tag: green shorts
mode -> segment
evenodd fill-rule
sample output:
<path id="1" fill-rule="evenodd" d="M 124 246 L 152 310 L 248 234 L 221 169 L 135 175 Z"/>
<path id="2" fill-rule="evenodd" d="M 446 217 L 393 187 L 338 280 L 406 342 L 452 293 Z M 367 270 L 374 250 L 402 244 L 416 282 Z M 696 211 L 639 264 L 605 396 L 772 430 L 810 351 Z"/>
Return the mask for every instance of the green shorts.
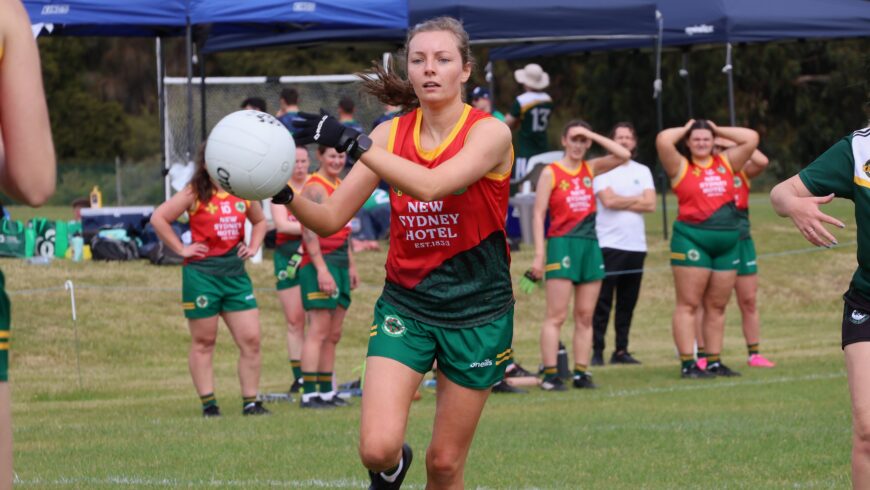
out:
<path id="1" fill-rule="evenodd" d="M 585 238 L 553 237 L 547 240 L 547 257 L 545 269 L 545 279 L 567 279 L 576 284 L 591 282 L 603 279 L 605 272 L 602 254 L 597 240 Z"/>
<path id="2" fill-rule="evenodd" d="M 0 271 L 0 382 L 8 382 L 9 352 L 10 344 L 11 308 L 11 303 L 5 291 L 5 276 Z"/>
<path id="3" fill-rule="evenodd" d="M 373 323 L 371 330 L 367 356 L 377 356 L 395 360 L 422 374 L 428 372 L 437 360 L 439 370 L 452 382 L 468 388 L 481 390 L 490 388 L 503 378 L 507 362 L 512 356 L 513 306 L 507 313 L 487 324 L 468 328 L 446 328 L 424 323 L 401 314 L 391 305 L 380 299 L 375 306 Z"/>
<path id="4" fill-rule="evenodd" d="M 279 251 L 275 250 L 273 258 L 274 267 L 274 271 L 276 279 L 276 290 L 282 290 L 287 289 L 300 285 L 298 270 L 295 278 L 288 278 L 287 267 L 290 257 L 283 254 Z"/>
<path id="5" fill-rule="evenodd" d="M 207 274 L 185 265 L 182 270 L 183 279 L 182 292 L 182 298 L 185 317 L 189 319 L 198 319 L 211 317 L 227 311 L 241 311 L 257 308 L 251 281 L 247 274 L 236 276 L 220 276 Z"/>
<path id="6" fill-rule="evenodd" d="M 738 269 L 739 257 L 738 252 L 739 232 L 736 228 L 732 230 L 715 230 L 700 228 L 679 221 L 674 223 L 673 232 L 671 240 L 671 265 L 706 268 L 716 271 L 729 271 Z"/>
<path id="7" fill-rule="evenodd" d="M 335 266 L 327 263 L 327 267 L 337 286 L 337 295 L 329 296 L 319 289 L 316 269 L 313 264 L 309 263 L 299 270 L 298 275 L 301 288 L 303 309 L 307 311 L 313 309 L 323 309 L 334 310 L 340 307 L 348 309 L 351 303 L 349 269 Z"/>
<path id="8" fill-rule="evenodd" d="M 738 276 L 752 275 L 757 274 L 757 270 L 756 252 L 753 239 L 749 237 L 738 242 L 739 263 L 737 269 Z"/>

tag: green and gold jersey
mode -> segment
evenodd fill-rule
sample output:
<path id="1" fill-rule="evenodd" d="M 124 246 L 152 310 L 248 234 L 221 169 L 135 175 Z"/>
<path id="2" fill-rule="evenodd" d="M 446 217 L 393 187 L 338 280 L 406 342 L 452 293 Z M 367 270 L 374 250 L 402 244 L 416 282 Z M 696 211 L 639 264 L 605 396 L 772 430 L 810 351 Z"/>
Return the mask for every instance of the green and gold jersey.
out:
<path id="1" fill-rule="evenodd" d="M 799 177 L 810 192 L 816 196 L 823 196 L 833 193 L 837 197 L 849 199 L 854 202 L 858 237 L 858 268 L 853 276 L 850 287 L 865 299 L 870 301 L 870 127 L 855 132 L 836 143 L 807 167 L 800 172 Z"/>
<path id="2" fill-rule="evenodd" d="M 553 109 L 553 102 L 549 95 L 543 92 L 525 92 L 516 98 L 509 113 L 520 122 L 515 148 L 517 158 L 527 158 L 548 151 L 547 133 L 550 119 Z"/>

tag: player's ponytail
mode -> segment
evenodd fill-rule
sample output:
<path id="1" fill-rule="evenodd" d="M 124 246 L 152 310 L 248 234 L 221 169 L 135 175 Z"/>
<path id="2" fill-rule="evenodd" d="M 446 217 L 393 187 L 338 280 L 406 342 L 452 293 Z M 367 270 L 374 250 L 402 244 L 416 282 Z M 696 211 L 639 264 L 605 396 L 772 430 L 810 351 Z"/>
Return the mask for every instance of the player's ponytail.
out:
<path id="1" fill-rule="evenodd" d="M 373 68 L 365 72 L 356 74 L 363 80 L 363 89 L 378 99 L 381 103 L 403 107 L 406 111 L 419 105 L 419 100 L 410 82 L 400 76 L 393 70 L 388 70 L 378 63 L 374 61 Z M 460 21 L 447 16 L 434 18 L 418 24 L 408 31 L 404 47 L 399 54 L 407 68 L 407 54 L 409 45 L 414 36 L 422 32 L 446 31 L 454 35 L 463 65 L 470 63 L 473 69 L 474 59 L 471 52 L 469 38 Z"/>
<path id="2" fill-rule="evenodd" d="M 203 203 L 208 202 L 211 198 L 215 190 L 215 186 L 210 177 L 207 171 L 205 163 L 205 152 L 206 144 L 204 141 L 200 146 L 197 154 L 195 166 L 196 170 L 191 180 L 190 184 L 198 202 Z"/>

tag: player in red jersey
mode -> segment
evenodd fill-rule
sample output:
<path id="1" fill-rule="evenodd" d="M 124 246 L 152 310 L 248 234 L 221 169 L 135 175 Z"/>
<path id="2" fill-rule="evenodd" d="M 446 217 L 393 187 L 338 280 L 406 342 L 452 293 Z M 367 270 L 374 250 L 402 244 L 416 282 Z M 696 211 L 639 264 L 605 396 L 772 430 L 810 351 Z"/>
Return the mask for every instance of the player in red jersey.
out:
<path id="1" fill-rule="evenodd" d="M 287 210 L 285 206 L 271 204 L 271 213 L 276 229 L 276 248 L 273 258 L 277 295 L 281 304 L 287 326 L 287 343 L 288 357 L 294 379 L 288 393 L 297 393 L 301 388 L 302 380 L 301 357 L 304 335 L 305 311 L 303 310 L 298 276 L 295 271 L 298 264 L 291 265 L 289 261 L 301 259 L 302 226 Z M 308 149 L 303 146 L 297 146 L 294 170 L 288 185 L 299 193 L 308 179 L 309 159 Z"/>
<path id="2" fill-rule="evenodd" d="M 573 385 L 577 388 L 595 388 L 588 366 L 592 340 L 592 318 L 604 275 L 604 264 L 595 229 L 596 200 L 593 190 L 593 176 L 608 171 L 628 161 L 631 156 L 630 151 L 614 141 L 591 130 L 588 124 L 580 120 L 573 120 L 566 125 L 562 133 L 562 142 L 565 152 L 563 159 L 547 166 L 541 173 L 537 184 L 533 220 L 535 252 L 531 273 L 536 278 L 546 277 L 547 308 L 540 339 L 544 378 L 540 386 L 547 391 L 562 391 L 566 389 L 557 372 L 557 357 L 560 329 L 568 314 L 568 306 L 573 295 L 574 301 L 573 317 L 574 321 L 573 347 L 574 359 Z M 585 155 L 594 142 L 610 153 L 598 158 L 585 160 Z M 550 219 L 546 248 L 544 242 L 544 224 L 548 208 Z"/>
<path id="3" fill-rule="evenodd" d="M 511 353 L 514 302 L 509 267 L 509 251 L 504 228 L 512 163 L 511 134 L 507 125 L 462 102 L 463 85 L 470 77 L 473 65 L 467 34 L 457 20 L 444 17 L 419 24 L 409 31 L 406 44 L 408 80 L 376 68 L 378 78 L 370 77 L 365 86 L 383 102 L 410 108 L 407 114 L 377 126 L 370 138 L 342 125 L 330 116 L 303 115 L 296 141 L 313 141 L 346 150 L 358 161 L 337 191 L 322 203 L 296 198 L 287 190 L 275 197 L 276 202 L 291 202 L 291 210 L 304 225 L 324 236 L 339 230 L 365 202 L 382 178 L 389 183 L 392 210 L 386 283 L 372 322 L 363 393 L 359 452 L 364 465 L 368 468 L 373 488 L 400 488 L 413 454 L 404 440 L 412 396 L 434 361 L 438 360 L 437 399 L 432 437 L 426 456 L 427 488 L 458 488 L 463 486 L 465 463 L 490 387 L 503 377 L 504 366 Z"/>
<path id="4" fill-rule="evenodd" d="M 220 412 L 214 392 L 212 360 L 218 329 L 218 317 L 223 318 L 239 348 L 238 374 L 241 386 L 243 415 L 261 415 L 269 413 L 257 399 L 260 370 L 260 334 L 259 315 L 251 281 L 244 268 L 244 261 L 254 255 L 262 243 L 267 227 L 260 204 L 241 199 L 229 194 L 212 181 L 205 168 L 205 146 L 203 144 L 197 157 L 197 169 L 189 185 L 162 204 L 152 213 L 151 222 L 159 238 L 172 250 L 185 258 L 182 272 L 183 306 L 191 334 L 191 344 L 188 361 L 195 388 L 199 395 L 205 417 L 219 416 Z M 192 239 L 192 244 L 184 245 L 169 225 L 185 212 L 189 213 Z M 249 245 L 244 243 L 244 225 L 247 218 L 253 226 Z"/>
<path id="5" fill-rule="evenodd" d="M 719 127 L 710 121 L 690 120 L 684 126 L 666 129 L 658 134 L 656 144 L 659 157 L 678 199 L 679 210 L 671 241 L 671 262 L 676 294 L 676 305 L 673 316 L 673 335 L 681 360 L 681 377 L 686 378 L 708 378 L 714 376 L 732 376 L 737 374 L 722 363 L 719 357 L 723 343 L 725 308 L 735 283 L 738 263 L 739 218 L 734 201 L 734 173 L 740 171 L 758 145 L 758 135 L 754 130 L 737 127 Z M 707 369 L 699 369 L 692 353 L 695 341 L 694 326 L 701 305 L 704 309 L 703 331 L 707 355 Z M 717 155 L 713 155 L 713 140 L 717 135 L 734 141 L 736 145 Z M 684 157 L 677 146 L 684 143 L 687 153 Z"/>

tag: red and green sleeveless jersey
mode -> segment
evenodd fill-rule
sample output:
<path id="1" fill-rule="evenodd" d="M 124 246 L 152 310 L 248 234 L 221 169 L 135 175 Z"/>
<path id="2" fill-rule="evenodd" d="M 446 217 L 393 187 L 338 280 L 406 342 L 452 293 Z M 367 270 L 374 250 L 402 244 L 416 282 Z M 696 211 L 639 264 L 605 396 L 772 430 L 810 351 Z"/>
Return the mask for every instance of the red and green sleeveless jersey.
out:
<path id="1" fill-rule="evenodd" d="M 510 259 L 505 230 L 509 191 L 510 171 L 503 174 L 490 173 L 471 185 L 437 201 L 421 202 L 392 187 L 390 191 L 391 213 L 390 244 L 386 267 L 386 282 L 382 298 L 402 313 L 432 325 L 450 328 L 474 327 L 485 324 L 505 314 L 514 304 L 509 268 Z M 420 130 L 423 114 L 420 109 L 392 120 L 387 150 L 431 170 L 452 158 L 463 148 L 467 135 L 475 124 L 491 115 L 466 105 L 463 114 L 448 137 L 435 150 L 425 151 L 420 144 Z"/>
<path id="2" fill-rule="evenodd" d="M 286 255 L 292 255 L 297 250 L 302 238 L 300 234 L 289 234 L 276 232 L 276 239 L 275 243 L 277 249 Z M 292 222 L 299 222 L 288 210 L 288 221 Z M 295 194 L 301 193 L 301 189 L 293 188 L 291 182 L 288 180 L 288 186 L 290 186 Z"/>
<path id="3" fill-rule="evenodd" d="M 709 229 L 735 229 L 739 226 L 735 203 L 734 175 L 729 162 L 724 155 L 712 155 L 709 165 L 703 166 L 693 161 L 684 161 L 681 172 L 672 183 L 672 187 L 678 199 L 678 221 Z"/>
<path id="4" fill-rule="evenodd" d="M 236 247 L 244 238 L 244 226 L 250 202 L 234 196 L 224 191 L 214 192 L 208 202 L 196 202 L 189 214 L 191 235 L 193 243 L 204 243 L 208 248 L 207 257 L 217 257 L 225 255 Z M 191 262 L 197 259 L 186 259 L 186 262 Z"/>
<path id="5" fill-rule="evenodd" d="M 348 248 L 348 244 L 351 231 L 349 222 L 337 232 L 327 237 L 319 237 L 320 252 L 326 263 L 339 267 L 349 267 Z M 327 196 L 331 196 L 340 184 L 342 180 L 338 179 L 333 183 L 318 173 L 314 173 L 308 179 L 302 189 L 312 186 L 321 186 L 326 192 Z M 299 267 L 303 267 L 311 262 L 310 255 L 306 249 Z"/>
<path id="6" fill-rule="evenodd" d="M 561 162 L 554 162 L 548 166 L 552 173 L 551 192 L 548 206 L 550 221 L 547 237 L 569 237 L 597 239 L 595 226 L 596 200 L 593 190 L 593 182 L 594 174 L 589 164 L 584 160 L 578 168 L 572 171 L 565 168 Z"/>

